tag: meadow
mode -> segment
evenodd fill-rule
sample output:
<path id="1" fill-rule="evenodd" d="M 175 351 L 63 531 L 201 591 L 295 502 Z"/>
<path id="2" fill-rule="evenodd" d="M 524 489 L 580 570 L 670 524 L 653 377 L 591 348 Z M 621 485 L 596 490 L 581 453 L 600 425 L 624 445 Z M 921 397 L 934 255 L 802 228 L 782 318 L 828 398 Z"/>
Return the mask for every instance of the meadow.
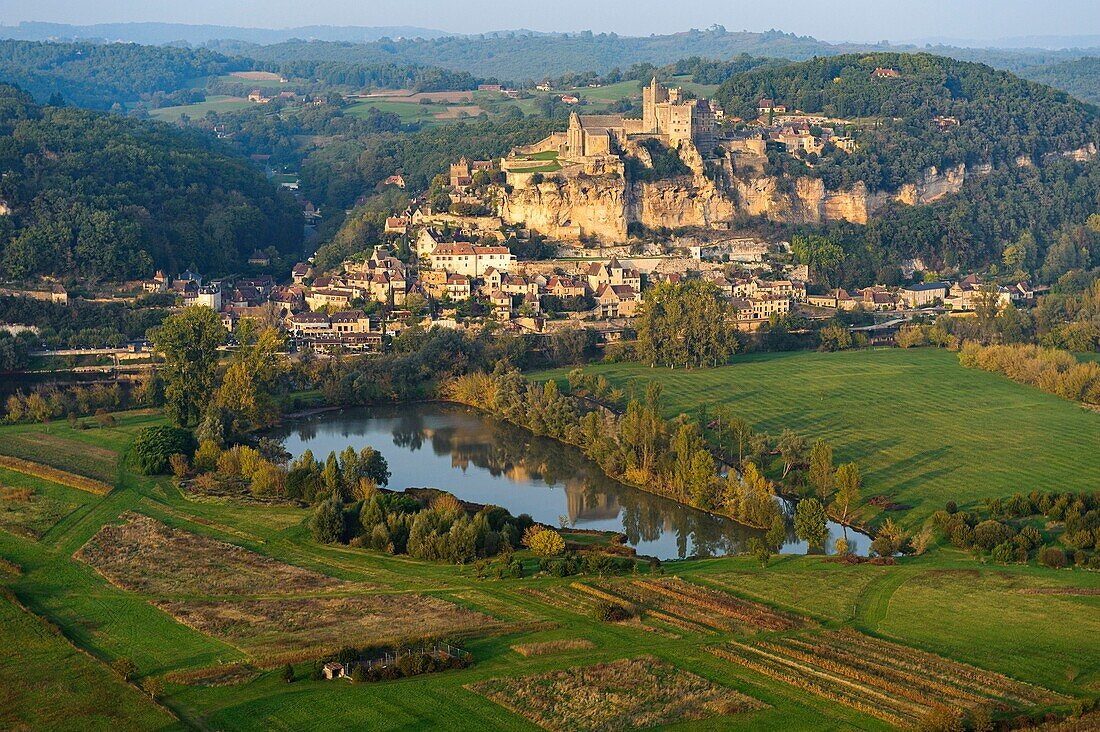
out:
<path id="1" fill-rule="evenodd" d="M 244 98 L 221 95 L 208 95 L 205 101 L 192 104 L 159 108 L 149 111 L 149 116 L 160 121 L 177 122 L 184 114 L 193 119 L 204 117 L 210 111 L 221 113 L 235 111 L 247 108 L 253 103 Z"/>
<path id="2" fill-rule="evenodd" d="M 833 445 L 835 463 L 858 461 L 864 478 L 863 499 L 881 495 L 908 508 L 893 515 L 905 525 L 916 528 L 951 499 L 962 508 L 978 507 L 985 498 L 1039 490 L 1093 490 L 1100 467 L 1100 415 L 1059 398 L 1010 381 L 998 375 L 961 368 L 954 353 L 932 349 L 879 349 L 833 353 L 801 352 L 737 356 L 728 367 L 692 370 L 652 368 L 634 363 L 590 365 L 584 370 L 604 376 L 615 386 L 641 394 L 649 380 L 661 383 L 666 415 L 697 414 L 700 406 L 728 405 L 757 430 L 777 435 L 788 427 L 811 442 L 822 437 Z M 555 378 L 564 389 L 568 369 L 532 374 L 533 379 Z M 870 520 L 882 517 L 871 506 L 864 506 L 859 517 Z"/>
<path id="3" fill-rule="evenodd" d="M 996 716 L 1069 711 L 1071 698 L 1094 699 L 1100 686 L 1100 657 L 1095 653 L 1100 575 L 1079 570 L 1056 571 L 1033 566 L 990 566 L 945 546 L 889 566 L 835 564 L 819 556 L 782 556 L 763 569 L 749 556 L 665 563 L 656 576 L 644 565 L 638 575 L 614 578 L 536 576 L 537 562 L 526 550 L 517 553 L 528 575 L 519 579 L 479 579 L 473 567 L 451 566 L 344 546 L 317 545 L 309 536 L 306 509 L 189 499 L 168 479 L 133 475 L 124 457 L 137 430 L 162 419 L 148 412 L 119 413 L 114 427 L 81 431 L 62 424 L 0 426 L 0 454 L 13 453 L 81 474 L 113 475 L 107 496 L 68 490 L 78 505 L 35 538 L 0 529 L 0 586 L 38 617 L 0 600 L 1 726 L 101 729 L 298 729 L 348 725 L 381 730 L 471 727 L 513 730 L 577 724 L 592 728 L 665 723 L 683 717 L 682 695 L 694 698 L 692 729 L 888 729 L 891 722 L 865 709 L 835 701 L 836 691 L 796 686 L 714 653 L 749 646 L 795 661 L 803 643 L 838 644 L 836 633 L 859 632 L 861 648 L 885 641 L 890 652 L 944 668 L 955 684 L 974 677 L 1005 703 Z M 376 683 L 308 680 L 311 662 L 322 650 L 434 632 L 448 635 L 474 656 L 470 668 Z M 568 695 L 575 689 L 615 701 L 601 717 L 581 708 L 502 704 L 514 687 L 517 694 L 540 688 Z M 613 596 L 638 614 L 627 622 L 599 622 L 591 616 L 592 604 Z M 134 684 L 125 683 L 109 667 L 123 658 L 135 664 Z M 910 721 L 919 713 L 902 695 L 889 703 Z M 281 680 L 281 654 L 294 658 L 295 683 Z M 841 683 L 820 664 L 813 673 L 818 687 Z M 140 688 L 160 682 L 159 707 Z M 985 694 L 962 684 L 948 694 Z M 43 631 L 43 620 L 57 626 L 62 636 Z M 629 694 L 615 691 L 628 679 Z"/>

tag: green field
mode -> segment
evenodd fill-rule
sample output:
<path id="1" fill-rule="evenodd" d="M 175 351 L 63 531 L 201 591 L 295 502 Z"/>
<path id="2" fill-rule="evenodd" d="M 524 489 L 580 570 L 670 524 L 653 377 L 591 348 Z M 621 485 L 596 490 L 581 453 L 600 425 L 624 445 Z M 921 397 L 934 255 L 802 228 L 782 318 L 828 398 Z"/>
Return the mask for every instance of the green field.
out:
<path id="1" fill-rule="evenodd" d="M 121 459 L 138 429 L 161 421 L 155 414 L 122 412 L 114 429 L 80 431 L 60 424 L 0 426 L 0 452 L 51 461 L 76 472 L 102 474 L 110 465 L 117 489 L 107 496 L 81 496 L 80 504 L 36 539 L 0 530 L 0 556 L 19 567 L 22 574 L 0 573 L 0 585 L 63 632 L 65 639 L 45 633 L 39 621 L 0 600 L 1 726 L 133 729 L 166 727 L 230 730 L 347 727 L 393 730 L 442 728 L 535 729 L 529 721 L 467 688 L 480 680 L 534 675 L 557 669 L 649 655 L 769 705 L 766 709 L 690 723 L 690 729 L 881 730 L 888 726 L 881 720 L 713 656 L 707 649 L 728 640 L 783 642 L 790 632 L 764 632 L 745 625 L 722 631 L 678 628 L 648 614 L 642 623 L 610 624 L 592 621 L 584 610 L 544 601 L 546 593 L 569 593 L 571 582 L 599 583 L 596 577 L 477 580 L 472 568 L 424 562 L 349 547 L 316 545 L 309 537 L 306 509 L 189 501 L 168 480 L 133 476 Z M 375 684 L 307 681 L 308 663 L 295 666 L 299 680 L 286 685 L 275 670 L 258 669 L 236 686 L 187 685 L 167 675 L 232 663 L 263 664 L 267 656 L 252 657 L 248 646 L 185 625 L 155 604 L 168 600 L 236 602 L 241 598 L 205 595 L 192 584 L 157 583 L 148 589 L 120 589 L 74 554 L 106 525 L 121 523 L 125 512 L 138 512 L 177 530 L 237 545 L 267 557 L 348 583 L 334 594 L 426 594 L 491 616 L 495 623 L 460 640 L 476 660 L 469 669 Z M 764 569 L 747 557 L 665 563 L 664 574 L 806 618 L 796 637 L 848 626 L 1076 697 L 1094 698 L 1100 688 L 1100 656 L 1094 652 L 1100 626 L 1100 573 L 983 565 L 959 551 L 936 547 L 931 553 L 887 566 L 834 564 L 812 556 L 783 556 Z M 900 372 L 927 369 L 927 384 L 955 374 L 951 353 L 898 351 L 828 357 L 801 353 L 800 380 L 831 369 L 861 379 L 871 392 Z M 107 665 L 121 658 L 133 660 L 140 682 L 150 676 L 165 680 L 162 703 L 182 720 L 177 724 L 110 673 Z M 1043 414 L 1060 414 L 1059 403 L 1020 396 L 1019 387 L 1001 389 L 993 376 L 973 374 L 982 399 L 1014 398 Z M 510 649 L 513 644 L 567 639 L 591 640 L 595 648 L 527 658 Z M 661 374 L 692 379 L 715 376 L 756 369 L 754 380 L 784 364 L 783 357 L 757 357 L 720 372 Z M 295 600 L 330 594 L 334 591 L 287 588 L 284 595 Z M 820 420 L 838 398 L 830 395 L 806 420 Z M 180 568 L 154 564 L 148 571 L 178 577 Z M 342 644 L 368 645 L 372 638 L 350 634 Z M 837 389 L 835 378 L 821 377 L 820 390 Z M 532 573 L 535 561 L 524 551 L 519 553 Z M 1068 701 L 1041 709 L 1068 710 Z M 632 587 L 631 576 L 612 587 Z M 65 638 L 90 655 L 76 653 Z M 294 632 L 275 635 L 293 642 Z"/>
<path id="2" fill-rule="evenodd" d="M 672 370 L 632 364 L 592 365 L 585 370 L 606 376 L 616 387 L 657 380 L 663 385 L 667 415 L 696 414 L 700 405 L 729 404 L 757 429 L 776 434 L 789 427 L 812 441 L 823 437 L 834 446 L 836 462 L 858 461 L 865 477 L 864 499 L 881 494 L 912 508 L 900 515 L 906 525 L 917 526 L 951 499 L 961 507 L 976 507 L 986 496 L 1009 496 L 1020 490 L 1094 490 L 1100 469 L 1100 415 L 1069 402 L 990 373 L 961 368 L 954 353 L 932 349 L 883 349 L 834 353 L 804 352 L 739 356 L 731 366 L 707 370 Z M 566 369 L 532 376 L 558 378 L 564 388 Z"/>
<path id="3" fill-rule="evenodd" d="M 234 111 L 247 108 L 251 103 L 244 98 L 219 95 L 210 95 L 202 102 L 186 105 L 167 107 L 151 110 L 149 113 L 152 118 L 169 122 L 177 122 L 183 114 L 187 114 L 191 119 L 202 117 L 208 112 L 212 111 L 220 113 Z"/>

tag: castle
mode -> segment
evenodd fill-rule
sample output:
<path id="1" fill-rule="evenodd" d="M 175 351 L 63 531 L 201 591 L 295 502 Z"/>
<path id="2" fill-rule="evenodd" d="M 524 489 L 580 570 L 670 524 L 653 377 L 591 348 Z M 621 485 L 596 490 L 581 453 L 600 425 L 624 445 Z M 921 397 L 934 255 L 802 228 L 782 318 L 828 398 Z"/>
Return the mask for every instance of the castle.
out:
<path id="1" fill-rule="evenodd" d="M 684 99 L 681 89 L 665 87 L 654 78 L 643 90 L 643 115 L 641 119 L 625 117 L 619 114 L 589 115 L 570 114 L 568 131 L 553 134 L 533 147 L 543 150 L 557 150 L 561 159 L 577 160 L 614 154 L 616 148 L 624 147 L 630 138 L 650 137 L 659 139 L 669 147 L 678 147 L 684 142 L 691 142 L 706 157 L 715 147 L 716 120 L 715 109 L 706 99 Z"/>

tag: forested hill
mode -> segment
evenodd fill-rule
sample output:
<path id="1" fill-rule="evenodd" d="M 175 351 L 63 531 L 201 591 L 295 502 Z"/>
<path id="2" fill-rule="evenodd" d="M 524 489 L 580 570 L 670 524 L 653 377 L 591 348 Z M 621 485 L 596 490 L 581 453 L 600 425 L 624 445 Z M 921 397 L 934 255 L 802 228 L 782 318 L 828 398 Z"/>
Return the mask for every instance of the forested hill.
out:
<path id="1" fill-rule="evenodd" d="M 1080 99 L 1095 104 L 1100 104 L 1100 58 L 1086 57 L 1078 59 L 1025 69 L 1019 73 L 1026 78 L 1065 90 Z"/>
<path id="2" fill-rule="evenodd" d="M 211 136 L 158 124 L 76 109 L 38 106 L 24 91 L 0 84 L 0 198 L 12 212 L 0 217 L 0 276 L 20 278 L 40 273 L 100 280 L 117 280 L 150 275 L 155 267 L 177 270 L 192 264 L 205 273 L 228 272 L 242 266 L 252 250 L 271 248 L 280 253 L 299 254 L 302 233 L 301 217 L 294 200 L 269 183 L 247 160 L 227 154 Z"/>
<path id="3" fill-rule="evenodd" d="M 126 44 L 99 44 L 87 42 L 66 44 L 4 40 L 0 44 L 0 81 L 18 86 L 41 102 L 58 93 L 69 103 L 88 108 L 107 109 L 114 104 L 134 101 L 142 95 L 178 90 L 196 78 L 252 68 L 251 60 L 230 58 L 205 49 L 187 49 Z"/>
<path id="4" fill-rule="evenodd" d="M 1056 90 L 980 64 L 964 62 L 926 54 L 877 53 L 820 58 L 776 68 L 765 68 L 734 76 L 724 82 L 716 94 L 729 113 L 755 119 L 759 99 L 766 97 L 793 109 L 854 121 L 851 130 L 860 148 L 852 154 L 830 148 L 803 173 L 821 177 L 833 188 L 843 188 L 861 180 L 876 190 L 893 190 L 920 177 L 923 170 L 965 164 L 1015 165 L 1025 158 L 1038 164 L 1046 157 L 1077 149 L 1100 140 L 1100 120 L 1097 109 Z M 873 73 L 880 68 L 897 72 L 897 78 L 880 78 Z M 958 120 L 944 126 L 934 123 L 937 117 Z"/>
<path id="5" fill-rule="evenodd" d="M 426 64 L 514 83 L 555 77 L 569 72 L 592 71 L 601 73 L 639 63 L 665 64 L 693 56 L 717 59 L 727 59 L 740 54 L 798 59 L 843 52 L 846 47 L 832 45 L 812 38 L 772 31 L 766 33 L 732 32 L 717 27 L 710 30 L 646 37 L 631 37 L 587 32 L 570 34 L 527 35 L 518 33 L 430 39 L 383 40 L 364 44 L 296 41 L 266 46 L 229 45 L 221 48 L 261 61 L 279 63 L 305 59 L 367 64 Z"/>

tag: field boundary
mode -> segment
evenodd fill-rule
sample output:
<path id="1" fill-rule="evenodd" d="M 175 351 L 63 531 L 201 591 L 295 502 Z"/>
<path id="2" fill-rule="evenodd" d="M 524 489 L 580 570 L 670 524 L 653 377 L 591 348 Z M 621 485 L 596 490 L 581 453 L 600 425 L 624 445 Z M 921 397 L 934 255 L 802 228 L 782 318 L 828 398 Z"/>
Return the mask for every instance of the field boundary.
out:
<path id="1" fill-rule="evenodd" d="M 12 456 L 0 455 L 0 467 L 34 477 L 43 479 L 95 495 L 106 496 L 113 490 L 113 486 L 102 481 L 68 472 L 51 466 Z"/>

